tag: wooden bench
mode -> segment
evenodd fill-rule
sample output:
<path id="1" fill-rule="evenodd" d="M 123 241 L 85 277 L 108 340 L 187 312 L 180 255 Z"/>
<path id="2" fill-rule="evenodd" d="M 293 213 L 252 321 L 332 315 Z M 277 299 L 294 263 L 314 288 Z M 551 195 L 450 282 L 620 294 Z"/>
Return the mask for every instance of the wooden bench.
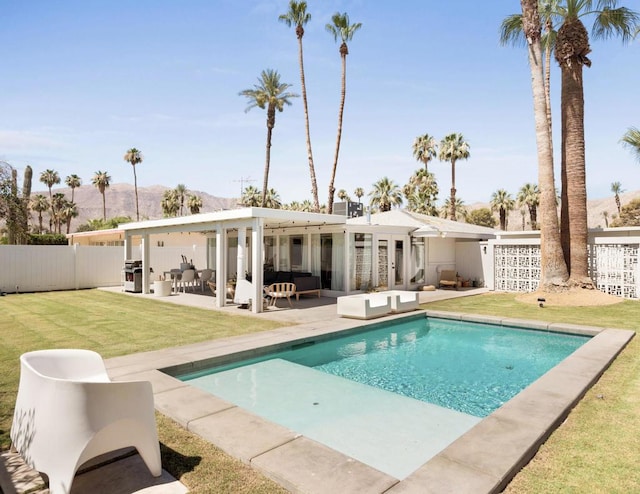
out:
<path id="1" fill-rule="evenodd" d="M 310 294 L 317 294 L 318 298 L 320 298 L 320 292 L 321 288 L 320 281 L 320 277 L 311 275 L 313 276 L 304 276 L 294 277 L 293 282 L 296 287 L 296 300 L 299 300 L 299 295 Z"/>
<path id="2" fill-rule="evenodd" d="M 317 294 L 318 298 L 320 298 L 320 289 L 309 289 L 307 290 L 297 291 L 297 289 L 295 293 L 296 299 L 298 302 L 300 294 L 301 295 L 308 294 Z"/>

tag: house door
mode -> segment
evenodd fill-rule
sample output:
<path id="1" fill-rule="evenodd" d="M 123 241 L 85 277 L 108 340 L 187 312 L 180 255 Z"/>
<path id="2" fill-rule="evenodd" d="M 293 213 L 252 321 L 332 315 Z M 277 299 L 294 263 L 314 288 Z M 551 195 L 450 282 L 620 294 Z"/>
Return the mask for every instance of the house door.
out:
<path id="1" fill-rule="evenodd" d="M 379 236 L 377 244 L 377 276 L 376 285 L 380 290 L 391 289 L 405 289 L 404 268 L 404 241 L 403 237 L 393 236 Z"/>

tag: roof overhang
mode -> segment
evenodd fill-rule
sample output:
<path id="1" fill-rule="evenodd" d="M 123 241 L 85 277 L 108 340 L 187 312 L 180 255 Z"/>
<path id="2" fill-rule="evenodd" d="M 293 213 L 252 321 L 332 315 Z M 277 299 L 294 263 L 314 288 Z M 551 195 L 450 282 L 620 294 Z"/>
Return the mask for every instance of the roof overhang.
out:
<path id="1" fill-rule="evenodd" d="M 496 237 L 491 233 L 471 232 L 467 232 L 443 229 L 441 229 L 431 225 L 426 225 L 413 231 L 411 235 L 414 237 L 433 238 L 445 238 L 462 239 L 485 240 Z"/>
<path id="2" fill-rule="evenodd" d="M 251 227 L 256 219 L 261 220 L 264 228 L 275 229 L 280 229 L 330 225 L 342 225 L 346 223 L 346 216 L 303 212 L 266 208 L 257 208 L 253 207 L 207 213 L 203 213 L 187 216 L 121 224 L 117 226 L 129 236 L 177 232 L 205 232 L 214 231 L 221 226 L 225 228 Z"/>

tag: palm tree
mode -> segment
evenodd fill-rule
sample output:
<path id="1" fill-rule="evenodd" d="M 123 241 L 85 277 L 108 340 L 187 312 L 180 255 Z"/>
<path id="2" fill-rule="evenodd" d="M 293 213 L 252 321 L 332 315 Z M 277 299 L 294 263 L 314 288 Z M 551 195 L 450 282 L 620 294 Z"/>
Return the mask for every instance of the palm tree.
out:
<path id="1" fill-rule="evenodd" d="M 447 161 L 451 162 L 451 172 L 452 180 L 450 200 L 449 205 L 450 207 L 449 216 L 451 220 L 456 221 L 456 210 L 455 165 L 457 161 L 463 159 L 467 160 L 470 156 L 470 146 L 464 139 L 463 135 L 459 133 L 453 133 L 444 137 L 440 144 L 439 160 L 443 161 Z"/>
<path id="2" fill-rule="evenodd" d="M 203 203 L 202 199 L 198 196 L 191 194 L 190 194 L 187 201 L 187 207 L 189 210 L 191 214 L 198 214 L 203 205 Z"/>
<path id="3" fill-rule="evenodd" d="M 614 196 L 617 208 L 619 215 L 621 212 L 621 207 L 620 194 L 624 192 L 624 190 L 623 190 L 620 182 L 615 182 L 611 184 L 611 192 L 614 193 Z"/>
<path id="4" fill-rule="evenodd" d="M 253 186 L 247 186 L 244 190 L 242 194 L 241 201 L 241 205 L 247 207 L 256 207 L 262 205 L 262 200 L 261 198 L 262 194 L 260 190 Z"/>
<path id="5" fill-rule="evenodd" d="M 56 233 L 61 233 L 61 222 L 62 224 L 61 212 L 64 206 L 67 201 L 63 193 L 57 193 L 53 194 L 51 208 L 54 215 L 54 225 Z"/>
<path id="6" fill-rule="evenodd" d="M 364 195 L 364 189 L 361 187 L 357 187 L 354 191 L 354 195 L 358 198 L 358 202 L 359 204 L 361 203 L 361 199 Z"/>
<path id="7" fill-rule="evenodd" d="M 308 212 L 316 212 L 314 205 L 307 199 L 306 199 L 300 204 L 299 211 Z"/>
<path id="8" fill-rule="evenodd" d="M 290 99 L 299 95 L 286 91 L 292 85 L 280 82 L 280 76 L 277 71 L 270 69 L 263 70 L 256 86 L 252 89 L 245 89 L 238 94 L 249 98 L 249 104 L 246 109 L 247 112 L 254 107 L 258 107 L 262 109 L 267 109 L 267 122 L 266 159 L 265 164 L 262 193 L 261 206 L 265 208 L 266 200 L 266 195 L 268 191 L 268 179 L 270 163 L 270 153 L 272 133 L 275 126 L 276 116 L 276 110 L 282 112 L 285 105 L 291 105 Z"/>
<path id="9" fill-rule="evenodd" d="M 164 190 L 163 196 L 161 200 L 161 206 L 163 213 L 164 217 L 176 217 L 180 209 L 180 199 L 178 193 L 175 189 Z"/>
<path id="10" fill-rule="evenodd" d="M 311 20 L 311 14 L 307 13 L 307 3 L 304 1 L 297 2 L 294 0 L 290 0 L 288 12 L 279 16 L 279 21 L 284 22 L 288 27 L 295 26 L 295 30 L 298 41 L 298 47 L 300 74 L 302 95 L 305 119 L 306 141 L 311 182 L 314 208 L 313 211 L 318 212 L 319 208 L 318 192 L 310 136 L 310 131 L 308 109 L 306 88 L 303 57 L 303 48 L 302 39 L 304 35 L 304 26 Z"/>
<path id="11" fill-rule="evenodd" d="M 106 202 L 105 193 L 106 189 L 110 186 L 110 182 L 111 178 L 106 171 L 96 171 L 92 179 L 92 184 L 98 189 L 102 196 L 103 208 L 103 220 L 106 221 Z"/>
<path id="12" fill-rule="evenodd" d="M 537 32 L 535 36 L 535 41 L 540 43 L 545 53 L 543 69 L 544 73 L 544 91 L 546 108 L 545 109 L 549 135 L 552 136 L 552 126 L 550 93 L 551 56 L 554 46 L 557 33 L 554 24 L 559 18 L 560 5 L 558 0 L 539 0 L 535 6 L 537 20 L 535 21 Z M 504 19 L 501 25 L 500 41 L 502 45 L 511 44 L 517 46 L 527 46 L 530 38 L 532 25 L 530 19 L 528 27 L 529 31 L 525 36 L 525 30 L 523 24 L 523 15 L 519 13 L 511 15 Z M 544 34 L 541 33 L 541 21 L 544 25 Z M 550 140 L 551 150 L 554 150 Z M 538 58 L 536 64 L 542 59 Z"/>
<path id="13" fill-rule="evenodd" d="M 515 207 L 515 202 L 507 191 L 503 189 L 500 189 L 492 194 L 491 201 L 491 210 L 499 212 L 500 224 L 500 229 L 506 232 L 507 226 L 507 219 L 508 213 Z"/>
<path id="14" fill-rule="evenodd" d="M 603 212 L 602 210 L 602 215 L 605 221 L 605 228 L 608 228 L 609 226 L 609 215 L 608 211 L 604 210 Z"/>
<path id="15" fill-rule="evenodd" d="M 466 220 L 469 214 L 463 200 L 457 197 L 455 203 L 456 217 L 456 221 L 461 220 L 467 221 Z M 441 216 L 446 218 L 450 212 L 451 208 L 451 199 L 452 198 L 448 197 L 441 208 Z M 436 213 L 434 216 L 438 216 Z"/>
<path id="16" fill-rule="evenodd" d="M 531 75 L 538 163 L 538 181 L 540 189 L 540 203 L 539 208 L 542 219 L 540 231 L 541 239 L 541 271 L 540 286 L 543 291 L 550 291 L 555 287 L 565 285 L 569 275 L 563 254 L 557 212 L 557 206 L 554 171 L 552 141 L 550 119 L 550 106 L 548 102 L 548 87 L 545 89 L 545 78 L 543 73 L 541 39 L 542 33 L 537 0 L 522 0 L 522 30 L 515 30 L 522 33 L 528 47 L 528 56 Z M 551 65 L 547 62 L 547 68 Z"/>
<path id="17" fill-rule="evenodd" d="M 528 209 L 531 227 L 533 230 L 537 230 L 537 210 L 540 198 L 540 193 L 536 184 L 527 183 L 522 186 L 517 195 L 517 201 L 520 206 L 526 206 Z"/>
<path id="18" fill-rule="evenodd" d="M 425 171 L 428 172 L 428 162 L 437 156 L 437 143 L 434 137 L 433 137 L 428 134 L 424 134 L 424 135 L 416 137 L 413 144 L 413 155 L 415 159 L 425 165 Z"/>
<path id="19" fill-rule="evenodd" d="M 400 206 L 403 202 L 402 197 L 402 193 L 398 185 L 388 178 L 384 177 L 377 182 L 373 184 L 373 190 L 368 194 L 371 196 L 370 203 L 373 207 L 378 207 L 381 212 L 390 211 L 393 206 Z"/>
<path id="20" fill-rule="evenodd" d="M 186 185 L 182 184 L 178 184 L 175 189 L 177 195 L 179 199 L 180 205 L 179 213 L 181 217 L 183 214 L 184 206 L 184 202 L 187 191 Z"/>
<path id="21" fill-rule="evenodd" d="M 53 206 L 53 200 L 52 189 L 53 185 L 59 184 L 61 180 L 60 179 L 58 172 L 48 169 L 40 174 L 40 182 L 44 183 L 48 187 L 49 193 L 49 204 L 51 208 L 51 212 L 49 224 L 49 231 L 53 231 L 53 225 L 55 222 L 55 212 Z"/>
<path id="22" fill-rule="evenodd" d="M 621 141 L 624 145 L 630 149 L 635 156 L 638 162 L 640 162 L 640 130 L 631 126 L 627 131 L 622 138 Z"/>
<path id="23" fill-rule="evenodd" d="M 66 234 L 70 234 L 70 227 L 72 219 L 78 216 L 77 206 L 74 202 L 65 200 L 61 208 L 60 212 L 60 216 L 61 220 L 65 222 L 66 226 Z"/>
<path id="24" fill-rule="evenodd" d="M 326 30 L 332 34 L 336 43 L 340 38 L 341 42 L 339 50 L 342 63 L 341 88 L 341 96 L 339 110 L 338 125 L 336 147 L 331 176 L 329 184 L 328 209 L 328 214 L 332 214 L 335 189 L 334 185 L 337 168 L 341 137 L 345 98 L 346 94 L 346 57 L 349 53 L 347 43 L 351 41 L 355 33 L 362 27 L 362 23 L 357 23 L 351 24 L 347 13 L 335 13 L 332 17 L 332 23 L 325 24 Z"/>
<path id="25" fill-rule="evenodd" d="M 139 204 L 138 197 L 137 182 L 136 165 L 142 162 L 144 158 L 139 150 L 135 148 L 131 148 L 126 152 L 124 156 L 124 160 L 128 162 L 132 165 L 134 176 L 134 185 L 136 205 L 136 221 L 139 221 Z"/>
<path id="26" fill-rule="evenodd" d="M 593 289 L 593 282 L 588 274 L 586 184 L 584 130 L 584 104 L 583 65 L 590 66 L 591 62 L 587 56 L 590 52 L 589 35 L 581 20 L 583 16 L 592 15 L 596 17 L 592 31 L 594 38 L 607 38 L 615 34 L 621 37 L 623 43 L 631 40 L 638 23 L 638 15 L 626 7 L 616 7 L 616 0 L 567 0 L 562 12 L 564 21 L 558 31 L 555 48 L 555 57 L 560 66 L 562 81 L 561 108 L 562 126 L 562 184 L 561 231 L 564 254 L 570 275 L 569 281 L 573 285 Z"/>
<path id="27" fill-rule="evenodd" d="M 275 189 L 272 188 L 267 191 L 266 196 L 264 207 L 275 209 L 281 209 L 282 205 L 279 195 Z"/>
<path id="28" fill-rule="evenodd" d="M 408 209 L 411 211 L 434 216 L 438 216 L 436 203 L 439 190 L 433 174 L 428 172 L 424 169 L 420 168 L 410 177 L 409 181 L 403 188 L 403 192 L 408 202 Z"/>
<path id="29" fill-rule="evenodd" d="M 65 179 L 65 183 L 71 190 L 72 195 L 71 196 L 71 202 L 74 203 L 74 196 L 75 188 L 76 188 L 80 187 L 82 182 L 80 177 L 75 174 L 74 174 L 67 176 Z"/>
<path id="30" fill-rule="evenodd" d="M 43 229 L 42 220 L 42 212 L 49 210 L 50 205 L 45 195 L 38 194 L 31 198 L 31 209 L 38 213 L 39 224 L 39 228 L 38 233 L 42 234 Z"/>
<path id="31" fill-rule="evenodd" d="M 337 194 L 338 199 L 342 201 L 350 201 L 350 198 L 346 190 L 344 189 L 340 189 Z"/>

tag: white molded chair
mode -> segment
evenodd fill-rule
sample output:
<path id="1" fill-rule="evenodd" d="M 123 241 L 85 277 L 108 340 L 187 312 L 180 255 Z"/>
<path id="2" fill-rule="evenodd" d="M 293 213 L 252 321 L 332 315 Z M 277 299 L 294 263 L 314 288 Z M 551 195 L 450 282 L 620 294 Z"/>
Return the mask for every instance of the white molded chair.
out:
<path id="1" fill-rule="evenodd" d="M 136 448 L 153 476 L 160 476 L 162 471 L 159 445 L 156 427 L 151 383 L 143 381 L 125 382 L 110 382 L 102 357 L 94 351 L 74 349 L 31 351 L 20 356 L 21 371 L 19 387 L 10 435 L 13 449 L 19 452 L 28 465 L 38 471 L 46 473 L 49 479 L 49 487 L 52 494 L 69 493 L 76 472 L 81 465 L 90 459 L 108 452 L 132 446 Z"/>
<path id="2" fill-rule="evenodd" d="M 187 269 L 182 271 L 182 275 L 180 281 L 183 293 L 185 292 L 187 286 L 191 286 L 192 291 L 195 291 L 195 282 L 196 284 L 195 277 L 196 271 L 193 269 Z"/>
<path id="3" fill-rule="evenodd" d="M 211 269 L 203 269 L 200 276 L 199 277 L 198 282 L 201 286 L 201 290 L 204 294 L 204 288 L 208 281 L 212 281 L 214 279 L 215 271 Z"/>

